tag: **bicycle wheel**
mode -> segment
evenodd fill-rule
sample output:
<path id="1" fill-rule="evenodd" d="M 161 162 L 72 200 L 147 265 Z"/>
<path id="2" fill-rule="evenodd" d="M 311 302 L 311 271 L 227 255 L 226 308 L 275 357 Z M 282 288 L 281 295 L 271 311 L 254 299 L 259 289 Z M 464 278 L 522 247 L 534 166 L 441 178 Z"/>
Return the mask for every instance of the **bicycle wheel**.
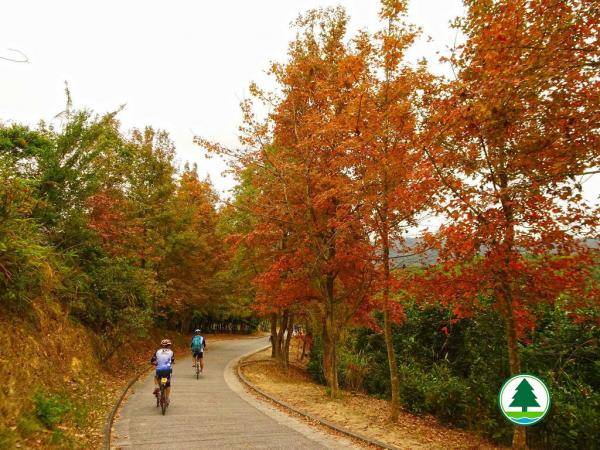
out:
<path id="1" fill-rule="evenodd" d="M 199 374 L 200 372 L 198 360 L 196 359 L 195 367 L 196 369 L 196 376 L 198 380 L 199 378 Z"/>
<path id="2" fill-rule="evenodd" d="M 161 384 L 160 395 L 160 403 L 162 415 L 165 415 L 166 410 L 167 406 L 166 397 L 166 390 Z"/>

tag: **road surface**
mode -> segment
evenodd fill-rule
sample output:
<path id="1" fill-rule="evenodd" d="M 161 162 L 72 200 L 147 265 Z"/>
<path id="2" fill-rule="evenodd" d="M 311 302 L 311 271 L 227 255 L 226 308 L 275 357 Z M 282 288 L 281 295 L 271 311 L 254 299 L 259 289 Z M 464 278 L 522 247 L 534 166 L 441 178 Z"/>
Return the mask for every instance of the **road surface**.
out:
<path id="1" fill-rule="evenodd" d="M 153 388 L 152 374 L 142 377 L 133 387 L 114 425 L 111 449 L 295 449 L 354 448 L 351 442 L 318 431 L 299 420 L 290 417 L 264 402 L 245 392 L 233 372 L 235 363 L 240 356 L 268 345 L 268 338 L 212 341 L 207 337 L 208 350 L 205 354 L 206 368 L 197 381 L 190 357 L 175 362 L 172 383 L 171 404 L 165 416 L 161 415 L 152 392 Z"/>

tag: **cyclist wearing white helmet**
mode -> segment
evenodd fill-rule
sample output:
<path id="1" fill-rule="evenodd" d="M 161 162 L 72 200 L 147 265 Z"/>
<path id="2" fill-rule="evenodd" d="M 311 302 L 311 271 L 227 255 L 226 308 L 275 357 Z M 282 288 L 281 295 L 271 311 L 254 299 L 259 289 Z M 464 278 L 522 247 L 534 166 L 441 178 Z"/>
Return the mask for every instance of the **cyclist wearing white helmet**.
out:
<path id="1" fill-rule="evenodd" d="M 159 379 L 165 376 L 168 380 L 166 386 L 166 393 L 167 403 L 169 402 L 170 394 L 170 390 L 171 382 L 170 384 L 172 369 L 172 365 L 175 361 L 174 354 L 171 348 L 171 342 L 168 338 L 161 341 L 161 348 L 156 351 L 151 360 L 151 364 L 156 365 L 156 371 L 154 379 L 154 383 L 156 387 L 153 393 L 154 395 L 158 395 L 159 391 Z"/>
<path id="2" fill-rule="evenodd" d="M 191 348 L 193 359 L 193 367 L 195 367 L 196 360 L 199 360 L 200 364 L 200 371 L 202 372 L 204 368 L 203 354 L 206 347 L 206 342 L 205 338 L 201 334 L 201 329 L 196 329 L 194 333 L 195 334 L 191 342 Z"/>

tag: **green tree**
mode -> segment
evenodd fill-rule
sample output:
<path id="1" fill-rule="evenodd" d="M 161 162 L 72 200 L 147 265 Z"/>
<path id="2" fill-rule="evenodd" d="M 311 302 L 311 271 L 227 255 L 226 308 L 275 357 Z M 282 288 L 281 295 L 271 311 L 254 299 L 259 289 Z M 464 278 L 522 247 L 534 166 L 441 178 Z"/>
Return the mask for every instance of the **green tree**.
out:
<path id="1" fill-rule="evenodd" d="M 221 300 L 214 288 L 214 275 L 221 267 L 222 244 L 216 233 L 216 229 L 218 217 L 216 207 L 218 197 L 209 180 L 200 180 L 197 173 L 197 167 L 186 165 L 178 181 L 176 190 L 171 201 L 170 213 L 173 219 L 168 225 L 165 243 L 165 256 L 158 269 L 159 280 L 167 286 L 165 297 L 159 306 L 173 318 L 183 332 L 189 331 L 194 310 L 206 312 L 212 300 Z"/>
<path id="2" fill-rule="evenodd" d="M 526 412 L 528 407 L 538 407 L 540 406 L 534 393 L 532 387 L 529 382 L 524 378 L 517 387 L 512 401 L 509 407 L 521 407 L 523 412 Z"/>

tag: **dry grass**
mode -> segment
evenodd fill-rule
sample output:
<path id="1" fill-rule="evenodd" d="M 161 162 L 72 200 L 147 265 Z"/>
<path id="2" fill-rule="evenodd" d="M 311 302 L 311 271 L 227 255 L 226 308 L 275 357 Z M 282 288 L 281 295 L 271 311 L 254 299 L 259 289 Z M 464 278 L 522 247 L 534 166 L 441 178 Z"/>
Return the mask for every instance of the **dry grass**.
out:
<path id="1" fill-rule="evenodd" d="M 265 391 L 303 411 L 335 423 L 350 430 L 404 449 L 487 449 L 498 448 L 480 437 L 471 433 L 442 426 L 433 416 L 418 416 L 402 411 L 397 423 L 390 423 L 388 402 L 368 396 L 345 391 L 341 399 L 331 399 L 328 395 L 325 387 L 312 382 L 304 368 L 294 365 L 286 371 L 276 362 L 270 359 L 270 349 L 252 357 L 253 363 L 243 367 L 243 373 L 252 382 Z"/>
<path id="2" fill-rule="evenodd" d="M 174 343 L 174 349 L 177 356 L 187 356 L 190 337 L 171 332 L 153 331 L 146 338 L 132 339 L 116 351 L 109 361 L 101 364 L 94 353 L 97 348 L 97 340 L 92 333 L 69 319 L 59 305 L 45 305 L 34 310 L 34 315 L 28 318 L 0 317 L 0 379 L 4 380 L 0 392 L 0 448 L 100 448 L 103 436 L 102 431 L 107 414 L 131 377 L 145 368 L 149 368 L 149 359 L 162 338 L 169 337 Z M 57 406 L 68 408 L 61 422 L 49 428 L 40 423 L 33 397 L 40 392 Z M 229 335 L 209 335 L 208 342 L 218 339 L 229 339 Z"/>

